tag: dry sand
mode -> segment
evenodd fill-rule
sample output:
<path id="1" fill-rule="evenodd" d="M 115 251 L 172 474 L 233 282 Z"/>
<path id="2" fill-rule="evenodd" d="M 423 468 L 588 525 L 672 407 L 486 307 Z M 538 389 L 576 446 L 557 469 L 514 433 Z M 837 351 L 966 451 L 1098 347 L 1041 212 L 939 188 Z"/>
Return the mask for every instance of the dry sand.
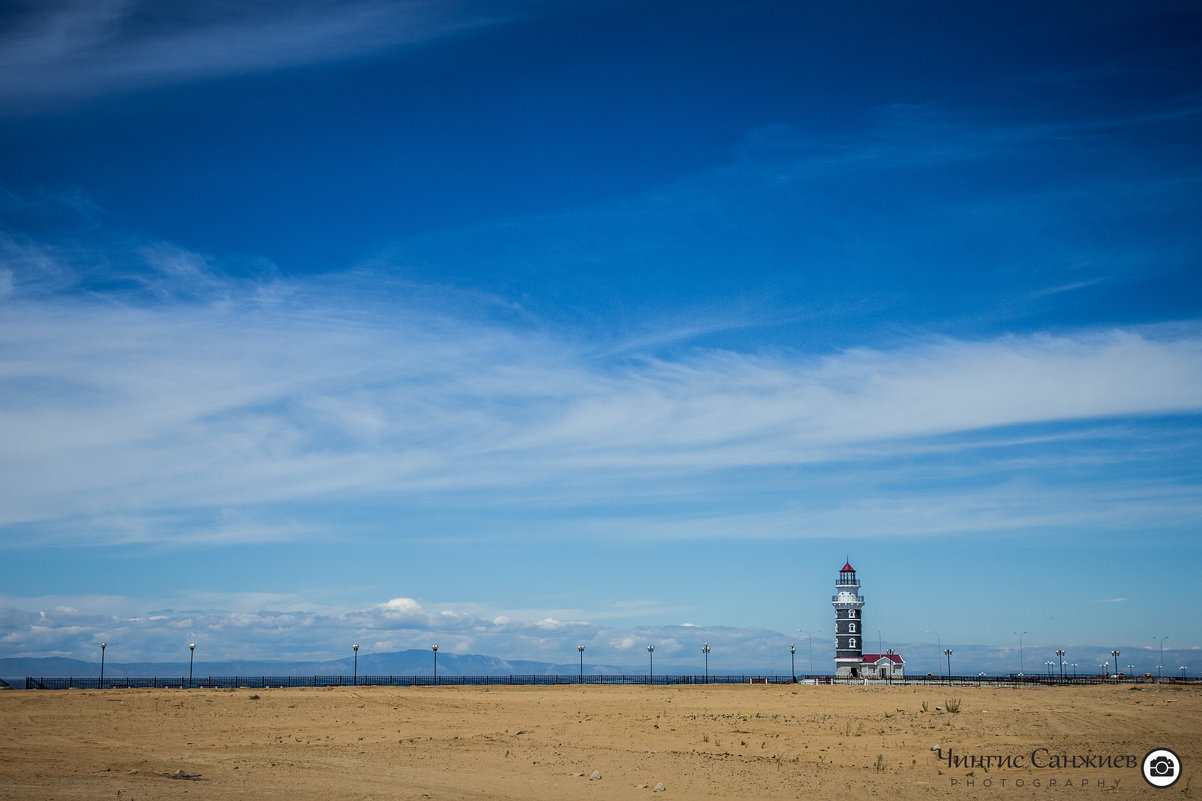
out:
<path id="1" fill-rule="evenodd" d="M 0 693 L 0 799 L 556 799 L 825 799 L 862 797 L 915 798 L 1191 798 L 1191 777 L 1202 767 L 1202 689 L 1171 686 L 997 689 L 921 687 L 757 686 L 554 686 L 212 690 L 13 691 Z M 958 754 L 1029 755 L 1040 747 L 1050 754 L 1142 757 L 1154 747 L 1172 748 L 1184 762 L 1179 783 L 1166 791 L 1146 785 L 1138 768 L 951 768 L 929 749 L 937 744 Z M 947 711 L 948 698 L 960 698 L 960 712 Z"/>

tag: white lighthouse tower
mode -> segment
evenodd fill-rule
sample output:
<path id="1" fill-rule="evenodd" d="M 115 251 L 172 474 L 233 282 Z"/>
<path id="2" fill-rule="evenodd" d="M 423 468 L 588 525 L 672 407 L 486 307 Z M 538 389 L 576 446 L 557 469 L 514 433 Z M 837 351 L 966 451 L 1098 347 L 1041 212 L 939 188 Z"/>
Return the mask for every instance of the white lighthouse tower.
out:
<path id="1" fill-rule="evenodd" d="M 861 612 L 864 605 L 864 598 L 858 594 L 860 583 L 856 578 L 855 570 L 847 560 L 841 570 L 835 587 L 837 592 L 832 598 L 836 619 L 836 677 L 862 678 L 863 672 L 862 637 L 864 629 Z"/>

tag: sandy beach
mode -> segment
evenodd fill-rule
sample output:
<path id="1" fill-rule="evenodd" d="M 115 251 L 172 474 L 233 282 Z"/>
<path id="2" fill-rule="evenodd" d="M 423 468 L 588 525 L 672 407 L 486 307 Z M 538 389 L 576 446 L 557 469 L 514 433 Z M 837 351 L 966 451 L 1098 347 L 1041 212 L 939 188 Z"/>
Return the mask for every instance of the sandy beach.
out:
<path id="1" fill-rule="evenodd" d="M 1202 691 L 1172 686 L 1053 688 L 818 687 L 804 685 L 625 686 L 359 688 L 236 690 L 13 691 L 0 693 L 0 798 L 7 799 L 626 799 L 634 798 L 783 799 L 877 796 L 895 798 L 1070 798 L 1195 797 L 1190 782 L 1202 763 Z M 1181 758 L 1180 779 L 1168 790 L 1153 788 L 1125 760 L 1163 746 Z M 957 757 L 989 755 L 1009 761 L 1005 764 L 951 765 Z"/>

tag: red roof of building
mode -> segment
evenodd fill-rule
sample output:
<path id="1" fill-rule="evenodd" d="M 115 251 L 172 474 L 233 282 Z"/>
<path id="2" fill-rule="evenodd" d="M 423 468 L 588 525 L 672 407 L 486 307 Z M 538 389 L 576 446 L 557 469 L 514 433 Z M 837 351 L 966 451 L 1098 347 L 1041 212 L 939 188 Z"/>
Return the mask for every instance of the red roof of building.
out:
<path id="1" fill-rule="evenodd" d="M 854 568 L 850 565 L 849 561 L 846 561 L 844 566 L 840 572 L 854 572 Z"/>
<path id="2" fill-rule="evenodd" d="M 899 654 L 865 654 L 861 656 L 864 663 L 872 663 L 874 664 L 882 659 L 886 659 L 898 665 L 904 665 L 904 661 Z"/>

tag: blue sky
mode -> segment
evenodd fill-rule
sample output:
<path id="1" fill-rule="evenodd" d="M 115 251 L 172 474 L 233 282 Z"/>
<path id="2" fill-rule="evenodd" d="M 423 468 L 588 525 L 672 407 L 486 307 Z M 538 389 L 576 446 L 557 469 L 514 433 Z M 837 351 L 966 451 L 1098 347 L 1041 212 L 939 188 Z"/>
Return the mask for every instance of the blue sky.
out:
<path id="1" fill-rule="evenodd" d="M 864 582 L 866 626 L 923 672 L 938 669 L 936 642 L 974 655 L 965 669 L 1016 670 L 1019 632 L 1039 663 L 1061 646 L 1091 662 L 1116 646 L 1150 670 L 1162 636 L 1179 663 L 1202 644 L 1199 526 L 1202 510 L 1202 75 L 1191 34 L 1201 21 L 1195 3 L 938 3 L 316 2 L 59 2 L 0 4 L 0 655 L 93 657 L 100 640 L 128 661 L 177 658 L 192 640 L 210 656 L 317 658 L 418 647 L 570 663 L 580 642 L 598 663 L 639 665 L 653 642 L 658 665 L 693 665 L 709 639 L 712 665 L 788 669 L 787 645 L 813 634 L 816 668 L 830 663 L 833 579 L 848 557 Z"/>

